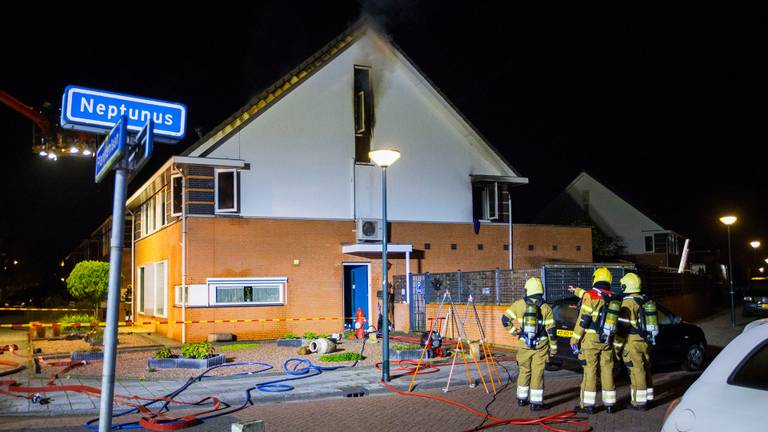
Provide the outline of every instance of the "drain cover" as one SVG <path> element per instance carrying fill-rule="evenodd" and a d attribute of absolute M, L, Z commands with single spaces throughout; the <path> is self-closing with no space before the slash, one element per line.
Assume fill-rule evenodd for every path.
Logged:
<path fill-rule="evenodd" d="M 338 389 L 342 392 L 344 397 L 351 398 L 362 397 L 368 394 L 368 390 L 361 386 L 352 386 L 348 387 L 343 387 Z"/>

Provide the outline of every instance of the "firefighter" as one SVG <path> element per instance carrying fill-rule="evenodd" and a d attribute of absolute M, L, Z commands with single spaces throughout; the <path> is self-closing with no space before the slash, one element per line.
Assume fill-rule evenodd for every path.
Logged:
<path fill-rule="evenodd" d="M 517 350 L 516 357 L 519 367 L 517 385 L 517 398 L 519 406 L 525 406 L 529 401 L 531 411 L 538 411 L 546 408 L 544 404 L 544 369 L 549 357 L 557 354 L 556 335 L 556 329 L 551 307 L 545 301 L 543 296 L 544 290 L 540 278 L 532 277 L 527 280 L 525 286 L 526 294 L 524 299 L 517 300 L 506 310 L 502 317 L 502 323 L 511 335 L 519 337 L 522 343 L 521 347 Z"/>
<path fill-rule="evenodd" d="M 571 349 L 578 357 L 584 371 L 580 389 L 580 404 L 574 409 L 578 412 L 593 414 L 597 395 L 597 374 L 600 369 L 600 381 L 602 389 L 602 401 L 608 413 L 613 414 L 616 401 L 616 395 L 613 377 L 613 358 L 614 354 L 612 345 L 613 335 L 618 318 L 620 303 L 619 299 L 612 299 L 611 285 L 613 276 L 605 266 L 596 269 L 593 275 L 592 290 L 584 290 L 580 288 L 568 287 L 580 300 L 579 313 L 570 342 Z"/>
<path fill-rule="evenodd" d="M 641 294 L 641 279 L 634 273 L 628 273 L 620 280 L 623 296 L 619 317 L 619 325 L 614 342 L 614 347 L 618 356 L 625 364 L 629 372 L 631 383 L 631 408 L 636 410 L 645 411 L 653 398 L 653 389 L 651 383 L 650 357 L 649 352 L 648 339 L 655 342 L 656 330 L 656 312 L 654 303 Z"/>

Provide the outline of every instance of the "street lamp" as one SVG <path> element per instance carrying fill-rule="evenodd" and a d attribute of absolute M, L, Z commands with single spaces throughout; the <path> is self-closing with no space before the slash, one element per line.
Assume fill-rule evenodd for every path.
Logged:
<path fill-rule="evenodd" d="M 753 260 L 749 267 L 750 267 L 749 273 L 748 276 L 751 276 L 752 270 L 754 266 L 759 265 L 759 263 L 756 256 L 757 252 L 757 249 L 761 246 L 761 242 L 757 240 L 755 240 L 750 242 L 750 245 L 753 249 Z"/>
<path fill-rule="evenodd" d="M 387 168 L 397 161 L 400 157 L 400 152 L 396 150 L 386 149 L 382 149 L 369 152 L 369 157 L 374 163 L 382 168 L 382 257 L 381 261 L 382 265 L 382 323 L 383 327 L 382 332 L 382 379 L 385 383 L 390 381 L 389 348 L 389 321 L 388 286 L 387 251 L 388 247 L 387 218 L 387 201 L 386 174 Z"/>
<path fill-rule="evenodd" d="M 731 237 L 730 230 L 731 226 L 737 221 L 737 216 L 727 215 L 720 218 L 720 221 L 727 227 L 728 239 L 728 246 L 729 266 L 728 273 L 730 290 L 730 294 L 731 318 L 732 326 L 735 327 L 735 312 L 734 295 L 735 295 L 732 275 L 733 271 L 731 248 Z"/>

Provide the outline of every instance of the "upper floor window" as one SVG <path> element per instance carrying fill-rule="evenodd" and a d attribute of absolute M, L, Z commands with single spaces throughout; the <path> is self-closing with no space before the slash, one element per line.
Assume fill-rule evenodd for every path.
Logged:
<path fill-rule="evenodd" d="M 182 214 L 183 198 L 183 177 L 180 175 L 173 175 L 171 183 L 171 200 L 172 204 L 171 209 L 171 214 L 174 216 L 178 216 Z"/>
<path fill-rule="evenodd" d="M 141 235 L 148 235 L 162 228 L 167 223 L 166 210 L 166 205 L 167 189 L 163 187 L 163 189 L 146 201 L 141 207 L 140 213 L 141 221 Z"/>
<path fill-rule="evenodd" d="M 353 103 L 354 117 L 355 139 L 355 161 L 367 163 L 370 162 L 369 155 L 371 148 L 371 141 L 374 122 L 373 97 L 371 75 L 371 68 L 362 66 L 354 66 L 354 73 Z"/>
<path fill-rule="evenodd" d="M 474 218 L 480 221 L 487 222 L 499 220 L 499 190 L 497 182 L 479 182 L 473 184 L 473 207 Z"/>
<path fill-rule="evenodd" d="M 653 236 L 647 235 L 649 236 L 645 236 L 645 251 L 648 252 L 653 252 L 654 250 Z"/>
<path fill-rule="evenodd" d="M 237 171 L 233 169 L 217 169 L 215 175 L 215 211 L 218 213 L 231 213 L 238 212 L 238 178 Z"/>

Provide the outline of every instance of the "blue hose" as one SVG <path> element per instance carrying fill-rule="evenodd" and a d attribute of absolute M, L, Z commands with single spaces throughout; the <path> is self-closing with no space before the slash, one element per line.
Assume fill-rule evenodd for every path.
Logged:
<path fill-rule="evenodd" d="M 292 358 L 285 361 L 283 365 L 284 371 L 289 377 L 259 383 L 245 389 L 243 403 L 235 408 L 225 403 L 227 407 L 207 416 L 199 417 L 198 420 L 202 421 L 213 418 L 234 413 L 252 405 L 251 392 L 255 390 L 270 393 L 275 393 L 292 391 L 295 387 L 284 382 L 304 379 L 319 375 L 324 371 L 333 371 L 347 366 L 340 366 L 326 367 L 315 365 L 309 360 L 297 358 Z M 273 369 L 273 365 L 260 362 L 242 362 L 240 363 L 229 363 L 210 367 L 200 374 L 187 380 L 182 386 L 163 397 L 173 399 L 185 391 L 193 384 L 207 378 L 210 371 L 223 367 L 244 366 L 263 366 L 255 371 L 237 373 L 229 376 L 255 375 Z M 138 421 L 113 424 L 112 430 L 137 429 L 142 429 Z M 159 411 L 167 411 L 171 402 L 161 399 L 153 399 L 142 405 L 148 407 L 159 402 L 164 402 Z M 83 426 L 94 430 L 98 429 L 98 417 L 85 422 Z M 125 415 L 139 412 L 138 408 L 133 408 L 113 414 L 114 419 Z"/>

